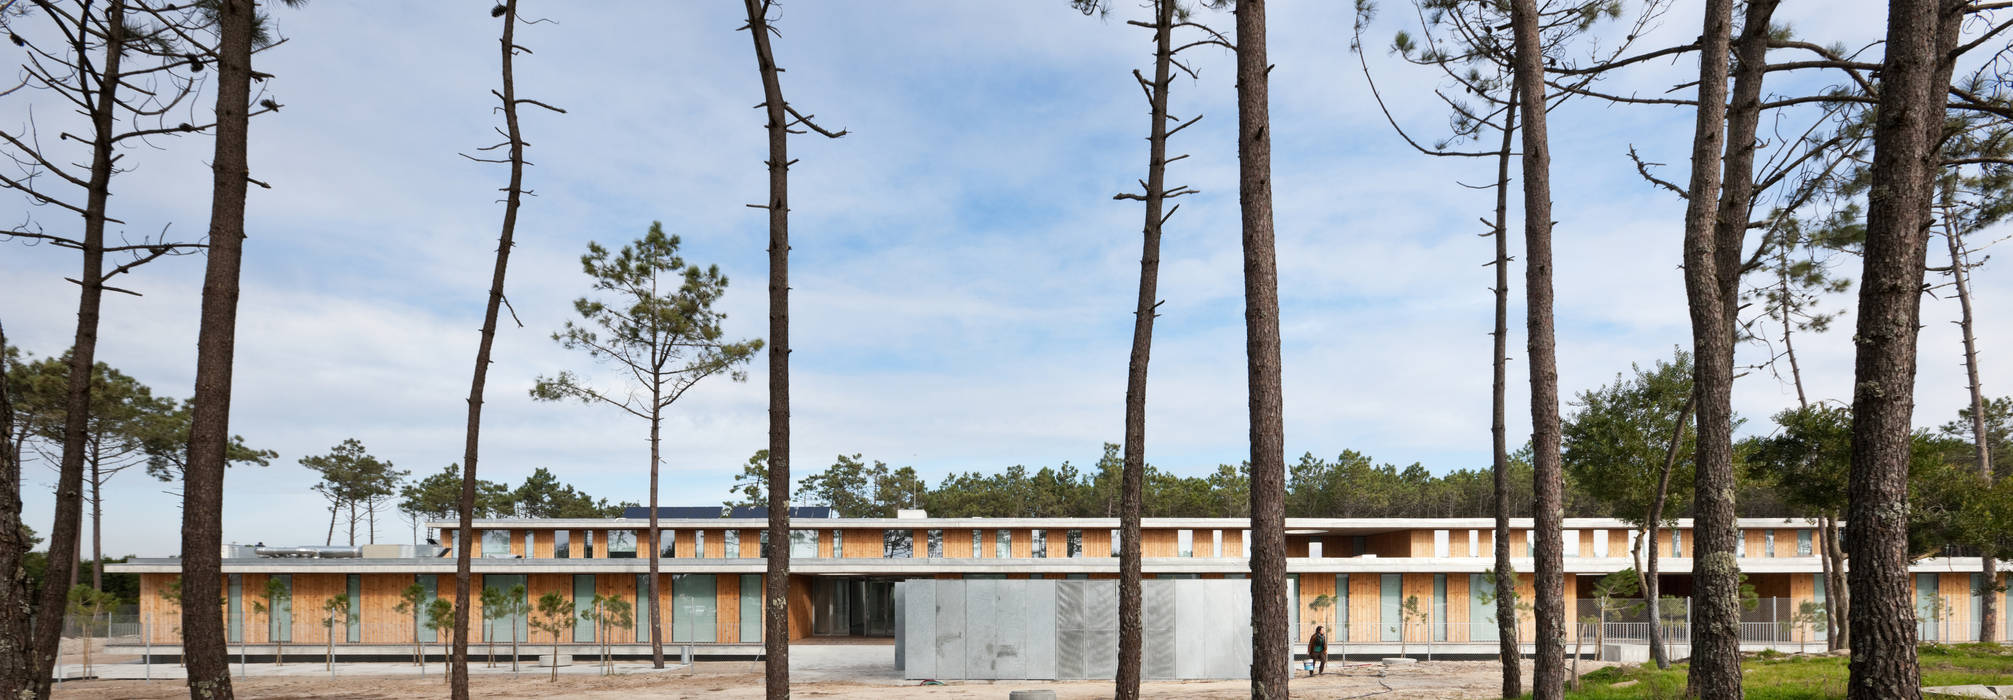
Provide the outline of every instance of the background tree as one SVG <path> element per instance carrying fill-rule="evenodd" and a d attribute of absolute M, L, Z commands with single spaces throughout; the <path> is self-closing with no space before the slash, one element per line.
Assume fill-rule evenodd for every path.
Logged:
<path fill-rule="evenodd" d="M 505 597 L 506 593 L 502 588 L 486 587 L 480 592 L 481 614 L 486 632 L 483 636 L 487 643 L 488 655 L 486 667 L 495 668 L 494 655 L 495 651 L 494 628 L 496 621 L 508 618 L 509 614 Z M 514 628 L 512 634 L 514 639 Z"/>
<path fill-rule="evenodd" d="M 1935 173 L 1936 147 L 1945 120 L 1942 97 L 1950 84 L 1950 56 L 1962 31 L 1959 0 L 1890 0 L 1870 185 L 1884 196 L 1870 198 L 1857 321 L 1849 517 L 1854 535 L 1846 542 L 1852 564 L 1848 574 L 1853 595 L 1850 618 L 1853 649 L 1847 695 L 1856 700 L 1920 695 L 1912 589 L 1909 581 L 1905 515 L 1908 511 L 1908 466 L 1921 289 Z"/>
<path fill-rule="evenodd" d="M 394 605 L 394 612 L 412 622 L 412 638 L 416 664 L 424 674 L 423 650 L 419 638 L 419 631 L 421 624 L 420 616 L 425 609 L 428 596 L 423 585 L 415 582 L 400 591 L 399 599 Z"/>
<path fill-rule="evenodd" d="M 1773 435 L 1750 438 L 1741 444 L 1742 462 L 1753 477 L 1769 484 L 1779 497 L 1802 514 L 1839 514 L 1847 508 L 1851 459 L 1851 412 L 1845 407 L 1821 403 L 1782 411 L 1772 418 L 1777 428 Z M 1828 648 L 1849 648 L 1848 628 L 1843 624 L 1850 610 L 1847 589 L 1836 581 L 1844 577 L 1841 566 L 1827 565 L 1825 573 Z M 1826 552 L 1826 559 L 1834 559 L 1835 552 Z M 1833 533 L 1819 533 L 1829 540 Z"/>
<path fill-rule="evenodd" d="M 370 455 L 364 445 L 353 437 L 332 448 L 328 454 L 304 457 L 299 460 L 301 466 L 320 475 L 320 481 L 311 488 L 329 501 L 331 515 L 328 538 L 331 545 L 338 518 L 346 518 L 348 524 L 347 541 L 352 547 L 358 543 L 356 529 L 359 521 L 366 522 L 370 542 L 374 543 L 374 519 L 370 514 L 368 504 L 385 499 L 397 492 L 401 480 L 411 472 L 395 469 L 392 463 Z"/>
<path fill-rule="evenodd" d="M 452 653 L 450 648 L 455 640 L 457 606 L 452 601 L 442 598 L 436 598 L 427 605 L 425 611 L 424 624 L 427 629 L 435 633 L 441 644 L 444 658 L 451 658 Z M 443 662 L 444 678 L 452 685 L 452 663 Z"/>
<path fill-rule="evenodd" d="M 88 586 L 76 585 L 68 588 L 65 613 L 80 629 L 84 642 L 81 646 L 82 652 L 82 666 L 80 678 L 91 678 L 93 673 L 91 655 L 93 644 L 91 640 L 100 618 L 116 607 L 121 602 L 117 596 Z"/>
<path fill-rule="evenodd" d="M 788 552 L 789 492 L 791 456 L 790 435 L 789 356 L 790 351 L 788 290 L 789 215 L 788 172 L 794 161 L 788 157 L 788 135 L 813 131 L 833 140 L 846 135 L 846 130 L 828 131 L 789 105 L 780 86 L 780 72 L 771 44 L 774 0 L 744 0 L 747 22 L 741 29 L 749 32 L 763 91 L 764 127 L 767 133 L 769 190 L 763 204 L 749 206 L 768 212 L 769 298 L 768 368 L 769 372 L 769 430 L 768 537 L 778 545 L 770 550 L 766 569 L 764 601 L 765 690 L 771 700 L 789 697 L 787 610 Z M 653 606 L 651 617 L 654 626 L 659 618 Z"/>
<path fill-rule="evenodd" d="M 151 388 L 101 361 L 93 365 L 84 441 L 84 500 L 88 507 L 92 537 L 91 562 L 103 559 L 102 539 L 103 487 L 114 476 L 146 461 L 149 440 L 174 407 L 173 401 L 155 397 Z M 16 420 L 22 429 L 21 438 L 45 465 L 60 468 L 68 410 L 66 388 L 69 363 L 68 352 L 62 357 L 47 357 L 19 368 L 20 391 L 15 400 Z M 93 566 L 91 587 L 103 591 L 103 573 Z"/>
<path fill-rule="evenodd" d="M 334 627 L 339 622 L 346 625 L 355 617 L 352 611 L 353 601 L 347 594 L 339 594 L 325 599 L 322 604 L 322 625 L 325 629 L 325 641 L 327 646 L 326 669 L 333 672 L 333 661 Z"/>
<path fill-rule="evenodd" d="M 1618 376 L 1613 384 L 1580 393 L 1562 430 L 1562 461 L 1565 472 L 1586 496 L 1602 504 L 1612 516 L 1633 524 L 1640 532 L 1631 551 L 1635 588 L 1653 600 L 1659 596 L 1657 532 L 1665 522 L 1675 524 L 1678 515 L 1686 510 L 1695 473 L 1688 458 L 1696 447 L 1690 431 L 1693 406 L 1692 355 L 1678 348 L 1670 361 L 1658 360 L 1649 371 L 1632 364 L 1633 377 Z M 1648 626 L 1649 655 L 1659 668 L 1668 668 L 1660 622 L 1652 616 Z M 1645 567 L 1644 544 L 1649 543 Z"/>
<path fill-rule="evenodd" d="M 569 484 L 562 483 L 546 467 L 538 467 L 516 488 L 508 493 L 508 510 L 523 518 L 577 518 L 620 517 L 623 506 L 609 504 L 606 499 L 597 499 Z"/>
<path fill-rule="evenodd" d="M 277 576 L 268 576 L 260 593 L 262 600 L 253 601 L 253 611 L 264 618 L 267 624 L 269 641 L 275 644 L 275 666 L 283 665 L 284 645 L 290 635 L 290 630 L 282 629 L 278 624 L 278 615 L 283 609 L 291 613 L 292 606 L 292 592 L 290 587 Z M 188 624 L 185 616 L 184 625 Z"/>
<path fill-rule="evenodd" d="M 166 413 L 158 414 L 145 439 L 147 458 L 146 473 L 163 484 L 169 484 L 169 493 L 180 495 L 186 472 L 187 448 L 193 416 L 193 403 L 184 399 Z M 243 464 L 267 466 L 280 455 L 275 451 L 253 448 L 246 444 L 242 435 L 231 435 L 225 448 L 225 467 Z"/>
<path fill-rule="evenodd" d="M 632 628 L 634 624 L 633 607 L 626 599 L 617 595 L 604 595 L 596 594 L 589 608 L 580 612 L 580 616 L 592 624 L 596 632 L 596 640 L 600 648 L 603 675 L 613 675 L 611 649 L 612 637 L 615 630 Z"/>
<path fill-rule="evenodd" d="M 451 464 L 436 472 L 420 479 L 408 481 L 399 486 L 399 500 L 396 507 L 415 522 L 415 531 L 419 520 L 445 520 L 456 515 L 459 501 L 462 472 L 458 464 Z M 515 514 L 515 503 L 512 492 L 506 484 L 479 480 L 474 517 L 481 518 L 507 517 Z"/>
<path fill-rule="evenodd" d="M 551 668 L 549 682 L 556 682 L 558 647 L 564 634 L 573 628 L 574 605 L 562 593 L 550 592 L 541 596 L 537 602 L 536 615 L 531 618 L 531 626 L 550 635 L 552 639 L 552 651 L 554 663 L 550 664 Z"/>
<path fill-rule="evenodd" d="M 613 253 L 594 242 L 580 261 L 595 290 L 608 299 L 580 298 L 574 305 L 583 322 L 570 322 L 552 338 L 567 349 L 585 352 L 594 361 L 612 364 L 636 380 L 619 389 L 601 388 L 567 370 L 552 377 L 540 376 L 531 391 L 532 398 L 543 401 L 574 400 L 611 407 L 647 422 L 649 429 L 649 567 L 648 588 L 653 665 L 663 668 L 662 619 L 659 608 L 658 482 L 661 459 L 661 428 L 665 412 L 703 379 L 724 374 L 734 381 L 746 380 L 741 368 L 763 344 L 761 340 L 729 341 L 720 326 L 726 315 L 714 308 L 729 283 L 716 266 L 688 265 L 679 253 L 680 238 L 665 234 L 661 223 L 653 222 L 645 236 Z"/>

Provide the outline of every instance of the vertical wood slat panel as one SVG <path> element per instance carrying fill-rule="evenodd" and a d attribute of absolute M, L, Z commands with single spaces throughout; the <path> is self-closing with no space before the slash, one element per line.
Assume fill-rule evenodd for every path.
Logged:
<path fill-rule="evenodd" d="M 1011 531 L 1012 541 L 1010 550 L 1013 558 L 1032 558 L 1032 529 L 1015 529 Z"/>
<path fill-rule="evenodd" d="M 787 605 L 789 639 L 792 641 L 808 637 L 812 628 L 811 607 L 811 588 L 807 578 L 799 577 L 791 577 L 787 587 Z"/>
<path fill-rule="evenodd" d="M 1471 640 L 1469 600 L 1470 601 L 1469 579 L 1467 574 L 1448 573 L 1446 577 L 1446 616 L 1447 642 L 1466 642 Z"/>
<path fill-rule="evenodd" d="M 714 529 L 706 532 L 705 554 L 707 558 L 719 559 L 728 557 L 725 546 L 725 530 Z"/>
<path fill-rule="evenodd" d="M 1083 549 L 1082 556 L 1086 558 L 1111 558 L 1111 534 L 1108 529 L 1100 528 L 1083 530 L 1082 545 Z"/>
<path fill-rule="evenodd" d="M 740 576 L 733 574 L 721 574 L 716 577 L 716 642 L 721 643 L 739 643 L 740 622 Z"/>
<path fill-rule="evenodd" d="M 362 600 L 354 603 L 363 632 L 362 643 L 391 644 L 410 643 L 414 616 L 410 614 L 401 615 L 396 609 L 404 590 L 416 581 L 413 574 L 364 574 L 361 579 L 360 592 Z"/>
<path fill-rule="evenodd" d="M 971 558 L 975 557 L 971 544 L 971 529 L 948 529 L 943 531 L 943 557 L 948 558 Z"/>

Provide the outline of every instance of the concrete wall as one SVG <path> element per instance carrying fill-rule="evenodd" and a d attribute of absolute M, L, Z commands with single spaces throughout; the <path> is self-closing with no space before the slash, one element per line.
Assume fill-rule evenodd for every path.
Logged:
<path fill-rule="evenodd" d="M 937 580 L 910 580 L 897 584 L 896 664 L 907 679 L 1067 680 L 1115 678 L 1117 663 L 1117 581 L 1105 580 Z M 1249 587 L 1247 580 L 1150 580 L 1142 582 L 1143 678 L 1158 680 L 1247 678 L 1250 664 Z"/>

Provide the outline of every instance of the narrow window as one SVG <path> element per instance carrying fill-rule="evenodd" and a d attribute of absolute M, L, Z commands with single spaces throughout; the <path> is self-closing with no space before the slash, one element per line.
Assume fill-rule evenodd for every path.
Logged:
<path fill-rule="evenodd" d="M 1683 557 L 1683 530 L 1671 529 L 1671 547 L 1670 556 L 1677 558 Z"/>
<path fill-rule="evenodd" d="M 943 558 L 943 531 L 940 529 L 932 529 L 927 531 L 927 556 L 932 559 Z"/>
<path fill-rule="evenodd" d="M 1012 540 L 1011 531 L 1003 529 L 996 531 L 996 544 L 995 553 L 997 558 L 1012 558 Z"/>
<path fill-rule="evenodd" d="M 574 620 L 573 641 L 577 643 L 591 643 L 595 641 L 595 627 L 589 616 L 593 607 L 593 599 L 596 595 L 595 574 L 575 574 L 573 578 L 573 592 Z"/>
<path fill-rule="evenodd" d="M 1120 552 L 1122 544 L 1120 530 L 1115 529 L 1110 531 L 1110 552 L 1109 556 L 1115 557 L 1120 556 Z"/>
<path fill-rule="evenodd" d="M 561 559 L 570 558 L 571 553 L 570 548 L 571 532 L 567 530 L 555 530 L 553 535 L 554 541 L 554 557 Z"/>
<path fill-rule="evenodd" d="M 657 544 L 660 558 L 675 558 L 677 550 L 676 542 L 677 538 L 675 530 L 666 529 L 659 532 L 659 540 Z"/>
<path fill-rule="evenodd" d="M 739 531 L 734 529 L 723 530 L 722 537 L 724 551 L 727 558 L 742 558 L 745 556 L 740 550 Z"/>
<path fill-rule="evenodd" d="M 581 549 L 582 558 L 594 558 L 595 554 L 595 534 L 593 530 L 584 530 L 583 533 Z"/>
<path fill-rule="evenodd" d="M 844 556 L 843 541 L 843 531 L 839 530 L 832 530 L 831 557 L 838 558 Z"/>
<path fill-rule="evenodd" d="M 1182 557 L 1193 557 L 1193 531 L 1188 529 L 1182 529 L 1177 531 L 1177 556 Z"/>
<path fill-rule="evenodd" d="M 706 558 L 705 530 L 694 530 L 694 540 L 695 542 L 692 554 L 693 558 Z"/>
<path fill-rule="evenodd" d="M 346 616 L 345 625 L 346 630 L 345 641 L 351 643 L 361 642 L 362 631 L 361 614 L 361 578 L 359 574 L 348 574 L 346 578 L 346 595 L 348 599 L 349 609 Z"/>
<path fill-rule="evenodd" d="M 1797 555 L 1801 557 L 1804 556 L 1812 556 L 1812 532 L 1809 530 L 1797 530 Z"/>
<path fill-rule="evenodd" d="M 1764 530 L 1764 547 L 1765 557 L 1775 557 L 1774 536 L 1774 530 Z"/>
<path fill-rule="evenodd" d="M 971 556 L 974 558 L 983 558 L 982 534 L 980 530 L 972 530 L 972 545 Z"/>
<path fill-rule="evenodd" d="M 1219 529 L 1211 531 L 1211 557 L 1220 557 L 1224 556 L 1223 543 L 1223 531 Z"/>
<path fill-rule="evenodd" d="M 770 547 L 769 532 L 767 529 L 759 531 L 759 540 L 758 545 L 760 557 L 765 559 L 770 556 Z"/>
<path fill-rule="evenodd" d="M 1433 583 L 1434 587 L 1431 614 L 1432 639 L 1437 642 L 1447 640 L 1447 628 L 1445 622 L 1447 615 L 1447 574 L 1435 574 Z"/>
<path fill-rule="evenodd" d="M 1038 529 L 1031 531 L 1031 556 L 1035 558 L 1047 558 L 1047 531 Z"/>
<path fill-rule="evenodd" d="M 792 530 L 789 545 L 791 558 L 818 558 L 819 533 L 815 530 Z"/>
<path fill-rule="evenodd" d="M 536 546 L 535 531 L 531 530 L 524 531 L 523 546 L 523 558 L 532 558 L 536 556 Z"/>
<path fill-rule="evenodd" d="M 1067 558 L 1081 558 L 1083 554 L 1082 530 L 1078 529 L 1072 529 L 1066 531 L 1065 545 Z"/>
<path fill-rule="evenodd" d="M 242 632 L 244 616 L 243 611 L 243 574 L 229 574 L 228 579 L 228 632 L 228 641 L 234 643 L 241 643 L 243 639 Z"/>

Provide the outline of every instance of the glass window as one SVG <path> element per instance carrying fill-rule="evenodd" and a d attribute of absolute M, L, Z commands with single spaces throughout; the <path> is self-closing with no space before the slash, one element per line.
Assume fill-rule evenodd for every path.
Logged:
<path fill-rule="evenodd" d="M 673 582 L 674 609 L 671 616 L 673 625 L 671 642 L 715 642 L 717 607 L 716 601 L 717 579 L 714 574 L 687 574 L 675 576 Z"/>
<path fill-rule="evenodd" d="M 1066 557 L 1071 558 L 1081 558 L 1083 555 L 1083 532 L 1079 529 L 1072 529 L 1066 531 L 1065 541 Z"/>
<path fill-rule="evenodd" d="M 900 529 L 884 530 L 884 558 L 911 558 L 913 554 L 913 531 Z"/>
<path fill-rule="evenodd" d="M 1177 530 L 1177 556 L 1182 557 L 1193 557 L 1193 531 L 1186 529 Z"/>
<path fill-rule="evenodd" d="M 607 558 L 616 558 L 631 559 L 636 558 L 637 551 L 636 530 L 608 530 Z"/>
<path fill-rule="evenodd" d="M 437 641 L 438 636 L 436 631 L 425 627 L 423 623 L 427 615 L 426 610 L 437 597 L 438 589 L 438 575 L 417 575 L 417 581 L 423 590 L 423 596 L 420 602 L 420 606 L 413 611 L 415 623 L 420 625 L 418 629 L 419 641 L 429 643 Z"/>
<path fill-rule="evenodd" d="M 536 544 L 535 531 L 527 530 L 524 533 L 522 550 L 524 558 L 531 558 L 535 557 L 536 551 Z"/>
<path fill-rule="evenodd" d="M 1775 557 L 1774 542 L 1775 539 L 1773 530 L 1764 530 L 1764 552 L 1766 557 Z"/>
<path fill-rule="evenodd" d="M 1035 558 L 1045 558 L 1048 556 L 1047 551 L 1047 531 L 1038 529 L 1031 532 L 1031 555 Z"/>
<path fill-rule="evenodd" d="M 1245 557 L 1249 558 L 1251 550 L 1251 530 L 1240 530 L 1241 551 Z"/>
<path fill-rule="evenodd" d="M 758 548 L 760 557 L 765 559 L 770 556 L 770 548 L 769 531 L 765 529 L 759 532 Z"/>
<path fill-rule="evenodd" d="M 581 558 L 594 558 L 595 554 L 595 532 L 592 530 L 582 530 L 583 535 L 581 546 Z"/>
<path fill-rule="evenodd" d="M 1224 553 L 1222 544 L 1223 540 L 1223 530 L 1211 530 L 1211 551 L 1212 557 L 1222 557 Z"/>
<path fill-rule="evenodd" d="M 971 555 L 974 559 L 983 557 L 982 533 L 978 530 L 972 530 L 972 550 Z"/>
<path fill-rule="evenodd" d="M 943 531 L 940 529 L 932 529 L 927 531 L 927 557 L 934 558 L 943 558 Z"/>
<path fill-rule="evenodd" d="M 997 558 L 1012 558 L 1012 536 L 1010 530 L 1001 529 L 996 531 L 995 554 Z"/>
<path fill-rule="evenodd" d="M 234 643 L 241 643 L 243 638 L 242 633 L 244 617 L 243 590 L 243 574 L 229 574 L 228 579 L 228 599 L 227 608 L 228 620 L 227 641 Z"/>
<path fill-rule="evenodd" d="M 839 530 L 832 530 L 832 541 L 830 555 L 835 558 L 844 556 L 843 541 L 843 531 Z"/>
<path fill-rule="evenodd" d="M 267 617 L 268 631 L 268 640 L 283 642 L 293 642 L 291 633 L 293 628 L 292 611 L 292 598 L 293 588 L 290 574 L 276 574 L 268 577 L 268 582 L 275 581 L 279 582 L 279 589 L 285 591 L 285 597 L 267 603 L 269 610 Z M 265 597 L 265 589 L 256 592 L 261 599 Z"/>
<path fill-rule="evenodd" d="M 646 643 L 650 641 L 649 634 L 652 627 L 650 617 L 650 608 L 648 604 L 650 576 L 646 573 L 635 575 L 634 594 L 632 604 L 632 611 L 634 641 Z"/>
<path fill-rule="evenodd" d="M 691 556 L 694 558 L 706 558 L 706 538 L 704 530 L 694 530 L 694 547 Z"/>
<path fill-rule="evenodd" d="M 1402 574 L 1382 574 L 1380 578 L 1380 641 L 1398 641 L 1401 637 L 1403 624 L 1402 597 Z"/>
<path fill-rule="evenodd" d="M 1121 531 L 1116 529 L 1112 529 L 1109 534 L 1110 552 L 1109 556 L 1115 557 L 1120 556 L 1120 552 L 1122 544 L 1121 537 Z"/>
<path fill-rule="evenodd" d="M 1797 530 L 1797 556 L 1812 556 L 1813 547 L 1812 538 L 1812 531 L 1808 530 Z"/>
<path fill-rule="evenodd" d="M 506 530 L 484 530 L 481 534 L 481 558 L 512 558 L 510 531 Z"/>
<path fill-rule="evenodd" d="M 362 629 L 361 620 L 361 578 L 359 574 L 348 574 L 346 578 L 346 594 L 350 608 L 347 614 L 345 641 L 351 643 L 361 642 Z"/>
<path fill-rule="evenodd" d="M 817 530 L 790 530 L 791 538 L 789 556 L 793 558 L 814 558 L 818 556 L 819 534 Z"/>
<path fill-rule="evenodd" d="M 1673 529 L 1671 532 L 1671 546 L 1670 557 L 1683 557 L 1683 530 Z"/>
<path fill-rule="evenodd" d="M 1435 574 L 1431 615 L 1432 639 L 1437 642 L 1447 640 L 1447 628 L 1445 622 L 1447 618 L 1447 574 Z"/>
<path fill-rule="evenodd" d="M 677 556 L 676 537 L 676 530 L 665 529 L 659 531 L 659 539 L 657 544 L 660 558 L 674 558 Z"/>
<path fill-rule="evenodd" d="M 725 554 L 728 558 L 742 558 L 746 556 L 740 550 L 739 531 L 734 529 L 729 529 L 722 532 L 723 547 Z"/>
<path fill-rule="evenodd" d="M 595 574 L 574 574 L 573 579 L 574 633 L 574 643 L 591 643 L 595 641 L 594 623 L 582 614 L 591 611 L 593 606 L 592 602 L 596 593 Z"/>
<path fill-rule="evenodd" d="M 751 574 L 742 574 L 739 580 L 739 642 L 744 643 L 755 643 L 760 641 L 762 636 L 762 597 L 764 593 L 761 575 Z"/>
<path fill-rule="evenodd" d="M 530 631 L 529 621 L 524 613 L 500 618 L 484 616 L 480 619 L 471 618 L 471 624 L 480 624 L 479 640 L 486 642 L 509 642 L 514 635 L 518 642 L 527 642 Z M 506 594 L 514 588 L 527 585 L 527 576 L 522 574 L 484 574 L 479 576 L 479 585 L 484 592 L 492 590 Z"/>
<path fill-rule="evenodd" d="M 570 548 L 571 532 L 566 530 L 555 530 L 553 535 L 554 539 L 554 557 L 562 559 L 570 558 Z"/>

